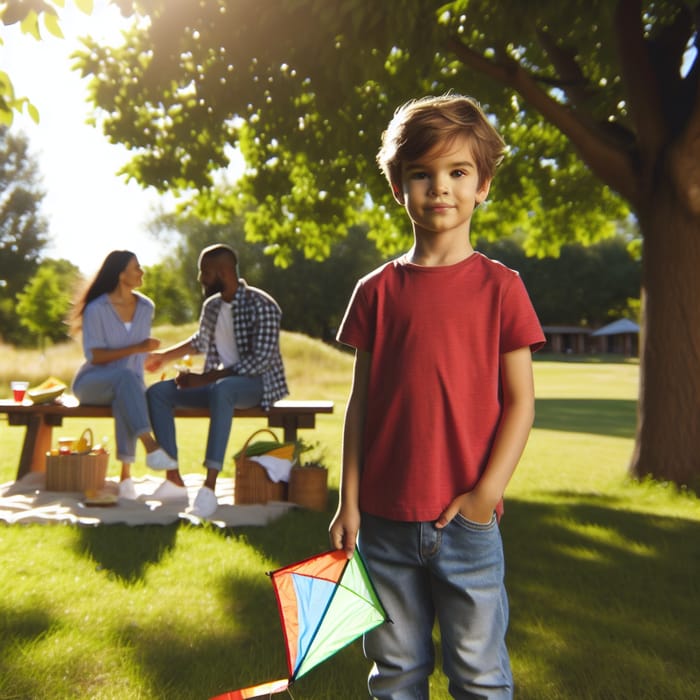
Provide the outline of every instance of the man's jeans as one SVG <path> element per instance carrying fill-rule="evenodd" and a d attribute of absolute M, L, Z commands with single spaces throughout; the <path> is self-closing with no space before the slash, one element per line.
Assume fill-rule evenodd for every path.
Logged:
<path fill-rule="evenodd" d="M 362 514 L 358 543 L 378 593 L 391 621 L 366 634 L 364 641 L 365 655 L 375 663 L 369 677 L 369 689 L 373 697 L 384 700 L 426 700 L 429 696 L 428 677 L 434 669 L 434 650 L 432 632 L 436 615 L 440 626 L 443 664 L 452 697 L 462 700 L 506 700 L 512 698 L 512 678 L 505 638 L 508 621 L 508 603 L 503 581 L 504 567 L 502 542 L 495 516 L 489 524 L 474 523 L 458 515 L 441 531 L 431 522 L 397 522 Z"/>
<path fill-rule="evenodd" d="M 259 405 L 262 397 L 262 377 L 230 376 L 203 387 L 179 389 L 173 380 L 163 381 L 153 384 L 147 391 L 148 404 L 151 421 L 156 439 L 165 452 L 176 460 L 178 460 L 174 414 L 174 408 L 209 407 L 210 418 L 204 466 L 221 472 L 232 426 L 234 408 L 248 408 Z"/>

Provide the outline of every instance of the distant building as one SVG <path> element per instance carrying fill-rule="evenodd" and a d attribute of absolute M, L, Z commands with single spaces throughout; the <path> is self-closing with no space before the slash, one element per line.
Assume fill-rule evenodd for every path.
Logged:
<path fill-rule="evenodd" d="M 598 352 L 605 353 L 609 353 L 622 354 L 629 357 L 639 355 L 639 334 L 640 328 L 636 323 L 628 319 L 623 318 L 609 324 L 593 332 L 592 337 L 598 340 Z"/>
<path fill-rule="evenodd" d="M 552 325 L 543 327 L 546 339 L 545 351 L 556 353 L 562 353 L 585 354 L 593 351 L 591 348 L 589 338 L 591 334 L 591 329 L 585 327 L 577 326 Z"/>
<path fill-rule="evenodd" d="M 587 354 L 598 353 L 621 354 L 629 357 L 638 355 L 639 349 L 639 325 L 628 319 L 621 319 L 595 330 L 582 326 L 551 325 L 542 327 L 546 338 L 545 352 L 573 354 Z"/>

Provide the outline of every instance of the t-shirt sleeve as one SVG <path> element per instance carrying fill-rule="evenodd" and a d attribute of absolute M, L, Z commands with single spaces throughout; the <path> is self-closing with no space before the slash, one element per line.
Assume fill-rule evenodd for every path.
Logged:
<path fill-rule="evenodd" d="M 527 346 L 534 352 L 542 348 L 545 343 L 545 337 L 533 306 L 522 279 L 519 274 L 514 273 L 511 283 L 506 288 L 503 299 L 501 332 L 500 353 L 506 353 Z"/>
<path fill-rule="evenodd" d="M 361 280 L 355 288 L 338 331 L 336 338 L 339 342 L 362 351 L 371 351 L 374 335 L 369 306 L 366 296 L 366 291 Z"/>

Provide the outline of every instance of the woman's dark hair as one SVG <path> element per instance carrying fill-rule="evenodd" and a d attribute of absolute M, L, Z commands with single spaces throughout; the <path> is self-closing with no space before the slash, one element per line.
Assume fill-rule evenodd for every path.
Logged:
<path fill-rule="evenodd" d="M 71 316 L 71 327 L 74 332 L 80 330 L 82 318 L 85 308 L 89 303 L 103 294 L 114 291 L 118 285 L 120 275 L 125 269 L 131 260 L 136 257 L 133 252 L 126 250 L 116 250 L 109 253 L 103 262 L 100 268 L 86 289 L 80 296 L 74 306 Z"/>

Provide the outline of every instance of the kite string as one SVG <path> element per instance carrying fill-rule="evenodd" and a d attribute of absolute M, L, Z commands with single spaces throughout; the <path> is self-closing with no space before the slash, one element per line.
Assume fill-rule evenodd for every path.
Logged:
<path fill-rule="evenodd" d="M 292 695 L 291 691 L 288 686 L 286 689 L 286 691 L 287 693 L 292 700 L 294 700 L 294 696 Z M 272 700 L 273 693 L 271 693 L 267 696 L 268 698 L 268 700 Z M 274 693 L 275 695 L 278 693 Z"/>

